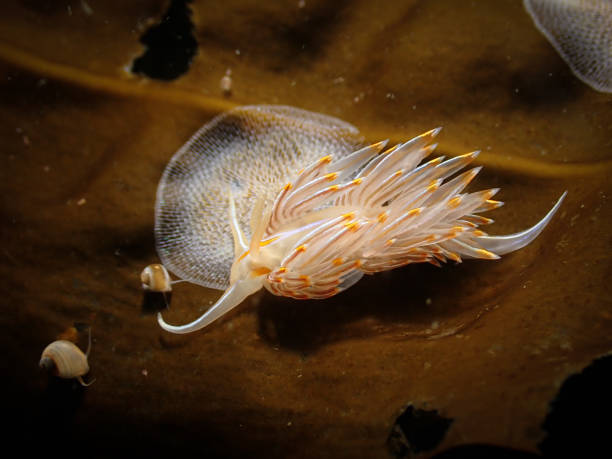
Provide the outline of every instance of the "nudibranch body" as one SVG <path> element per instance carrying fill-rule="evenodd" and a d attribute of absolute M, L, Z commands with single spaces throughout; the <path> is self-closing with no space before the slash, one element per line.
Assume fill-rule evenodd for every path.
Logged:
<path fill-rule="evenodd" d="M 527 230 L 507 236 L 489 236 L 479 228 L 493 221 L 478 214 L 502 206 L 501 202 L 492 199 L 498 188 L 468 193 L 463 190 L 479 172 L 480 166 L 459 173 L 477 157 L 477 151 L 445 160 L 439 157 L 423 162 L 435 149 L 433 141 L 440 129 L 434 129 L 405 143 L 386 149 L 386 141 L 360 148 L 356 129 L 340 120 L 288 107 L 256 106 L 238 108 L 214 120 L 197 133 L 175 156 L 167 168 L 159 188 L 156 212 L 156 234 L 159 253 L 165 265 L 185 280 L 216 288 L 226 279 L 225 292 L 211 308 L 194 322 L 181 326 L 168 325 L 159 313 L 158 322 L 165 330 L 176 333 L 187 333 L 205 327 L 263 287 L 274 294 L 299 299 L 320 299 L 332 296 L 352 286 L 364 275 L 392 269 L 412 263 L 428 262 L 438 266 L 447 260 L 458 262 L 466 258 L 494 259 L 525 246 L 538 236 L 560 206 L 565 193 L 542 220 Z M 231 233 L 233 245 L 223 236 Z M 228 257 L 234 258 L 228 273 Z"/>

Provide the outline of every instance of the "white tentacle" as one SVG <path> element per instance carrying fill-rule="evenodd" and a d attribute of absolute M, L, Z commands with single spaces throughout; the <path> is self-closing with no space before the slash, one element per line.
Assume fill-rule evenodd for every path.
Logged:
<path fill-rule="evenodd" d="M 532 227 L 520 232 L 503 236 L 483 236 L 478 238 L 478 241 L 483 248 L 498 255 L 503 255 L 520 249 L 524 247 L 534 240 L 548 224 L 559 208 L 568 192 L 566 190 L 561 196 L 557 202 L 546 215 L 545 217 Z"/>
<path fill-rule="evenodd" d="M 232 309 L 237 306 L 249 296 L 262 288 L 263 284 L 262 277 L 239 281 L 230 286 L 213 306 L 205 313 L 193 322 L 184 325 L 178 326 L 171 325 L 165 322 L 161 313 L 158 313 L 158 323 L 166 331 L 178 334 L 184 334 L 199 330 L 205 327 Z"/>

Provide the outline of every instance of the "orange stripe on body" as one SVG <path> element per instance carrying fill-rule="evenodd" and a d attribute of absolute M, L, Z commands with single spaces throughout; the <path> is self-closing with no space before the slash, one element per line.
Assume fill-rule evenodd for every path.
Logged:
<path fill-rule="evenodd" d="M 333 260 L 332 263 L 335 266 L 339 266 L 343 264 L 344 262 L 345 261 L 341 258 L 337 258 Z"/>
<path fill-rule="evenodd" d="M 458 207 L 461 202 L 462 198 L 461 196 L 457 196 L 448 201 L 447 205 L 451 208 L 455 208 Z"/>
<path fill-rule="evenodd" d="M 280 237 L 281 236 L 277 236 L 269 239 L 263 240 L 259 243 L 260 247 L 263 247 L 279 239 Z"/>
<path fill-rule="evenodd" d="M 254 277 L 258 277 L 262 275 L 268 274 L 272 271 L 269 268 L 265 267 L 261 267 L 251 270 L 251 275 Z"/>

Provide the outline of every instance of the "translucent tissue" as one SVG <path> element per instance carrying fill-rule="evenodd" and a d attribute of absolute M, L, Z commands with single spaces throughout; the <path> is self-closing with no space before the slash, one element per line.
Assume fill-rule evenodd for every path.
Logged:
<path fill-rule="evenodd" d="M 576 76 L 595 90 L 608 93 L 612 92 L 612 0 L 524 0 L 524 5 L 539 30 L 549 41 L 568 65 Z"/>

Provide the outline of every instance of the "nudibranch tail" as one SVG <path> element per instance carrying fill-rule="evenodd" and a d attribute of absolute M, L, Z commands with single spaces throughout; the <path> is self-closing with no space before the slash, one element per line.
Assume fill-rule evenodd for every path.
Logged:
<path fill-rule="evenodd" d="M 199 330 L 205 327 L 237 306 L 249 296 L 262 288 L 263 282 L 260 276 L 259 278 L 246 279 L 238 281 L 230 286 L 213 306 L 197 319 L 190 323 L 184 325 L 178 326 L 171 325 L 165 322 L 161 313 L 158 313 L 158 324 L 166 331 L 177 334 L 184 334 Z"/>
<path fill-rule="evenodd" d="M 478 238 L 480 245 L 487 250 L 493 252 L 498 255 L 503 255 L 521 249 L 533 241 L 542 231 L 548 224 L 560 207 L 567 194 L 566 190 L 560 197 L 556 203 L 551 209 L 540 221 L 530 228 L 520 232 L 503 236 L 483 236 Z"/>

